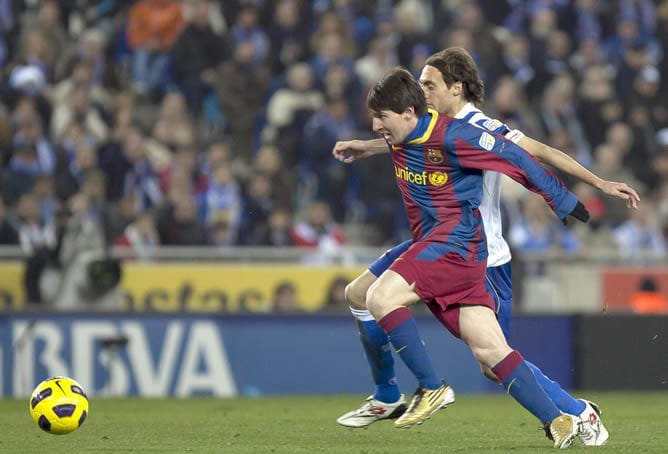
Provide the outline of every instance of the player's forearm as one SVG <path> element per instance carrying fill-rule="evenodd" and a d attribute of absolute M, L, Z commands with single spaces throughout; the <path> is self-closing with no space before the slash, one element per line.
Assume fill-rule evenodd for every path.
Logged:
<path fill-rule="evenodd" d="M 523 137 L 518 143 L 524 149 L 535 157 L 542 163 L 549 165 L 586 183 L 600 190 L 605 180 L 603 180 L 588 170 L 574 159 L 565 153 L 559 150 L 527 137 Z"/>
<path fill-rule="evenodd" d="M 389 152 L 389 148 L 387 142 L 383 139 L 373 139 L 369 140 L 363 141 L 367 148 L 368 156 L 369 156 L 386 152 Z"/>

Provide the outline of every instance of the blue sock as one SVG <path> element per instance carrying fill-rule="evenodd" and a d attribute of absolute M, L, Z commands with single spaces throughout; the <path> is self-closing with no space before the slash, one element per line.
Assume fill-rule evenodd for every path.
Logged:
<path fill-rule="evenodd" d="M 575 415 L 580 415 L 584 410 L 586 406 L 584 402 L 574 398 L 564 390 L 561 388 L 560 384 L 547 377 L 537 366 L 526 360 L 523 360 L 533 372 L 539 384 L 544 390 L 548 396 L 561 411 Z"/>
<path fill-rule="evenodd" d="M 548 424 L 562 413 L 560 411 L 540 386 L 534 374 L 522 357 L 520 353 L 514 350 L 496 365 L 492 369 L 508 393 L 526 409 L 539 419 L 544 424 Z"/>
<path fill-rule="evenodd" d="M 360 337 L 373 378 L 376 388 L 374 398 L 382 402 L 389 403 L 397 402 L 400 398 L 400 394 L 394 369 L 394 360 L 389 339 L 387 335 L 380 326 L 367 311 L 365 311 L 371 319 L 360 320 L 358 317 L 357 321 Z"/>
<path fill-rule="evenodd" d="M 443 382 L 438 376 L 432 364 L 425 347 L 420 337 L 415 320 L 407 308 L 403 307 L 393 311 L 377 322 L 388 335 L 391 342 L 395 349 L 406 365 L 413 373 L 420 385 L 427 389 L 436 389 L 442 386 Z"/>

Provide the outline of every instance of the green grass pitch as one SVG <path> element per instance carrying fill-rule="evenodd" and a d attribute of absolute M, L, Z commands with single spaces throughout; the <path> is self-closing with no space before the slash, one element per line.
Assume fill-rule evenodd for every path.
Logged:
<path fill-rule="evenodd" d="M 390 421 L 380 421 L 365 429 L 348 429 L 337 425 L 334 420 L 341 414 L 357 406 L 365 396 L 277 397 L 253 399 L 214 399 L 210 398 L 158 400 L 134 399 L 91 399 L 90 415 L 82 428 L 69 435 L 57 436 L 44 433 L 30 419 L 27 400 L 0 400 L 0 453 L 43 453 L 66 454 L 95 452 L 104 453 L 369 453 L 537 453 L 554 451 L 536 420 L 521 409 L 510 397 L 502 395 L 459 395 L 454 405 L 437 413 L 423 425 L 403 430 L 395 429 Z M 570 450 L 623 453 L 668 453 L 668 393 L 586 393 L 588 398 L 596 400 L 603 409 L 603 420 L 611 434 L 608 445 L 598 448 L 586 448 L 574 445 Z"/>

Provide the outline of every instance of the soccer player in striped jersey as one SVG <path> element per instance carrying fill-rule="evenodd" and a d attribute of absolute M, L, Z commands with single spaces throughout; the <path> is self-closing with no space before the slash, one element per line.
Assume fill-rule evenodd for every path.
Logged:
<path fill-rule="evenodd" d="M 479 207 L 483 192 L 483 169 L 502 172 L 543 197 L 559 218 L 565 221 L 569 215 L 586 222 L 589 216 L 581 202 L 557 178 L 542 167 L 521 148 L 502 136 L 479 128 L 466 121 L 445 116 L 427 107 L 426 99 L 419 84 L 408 71 L 397 67 L 371 88 L 367 100 L 367 107 L 373 118 L 373 130 L 389 143 L 397 181 L 411 227 L 413 242 L 381 275 L 367 293 L 367 308 L 387 335 L 396 352 L 418 380 L 419 385 L 406 412 L 394 422 L 395 427 L 402 428 L 422 423 L 436 411 L 454 401 L 454 392 L 435 372 L 408 306 L 422 301 L 448 330 L 468 344 L 477 360 L 485 367 L 491 370 L 510 395 L 540 420 L 557 448 L 569 447 L 578 432 L 577 416 L 562 413 L 548 397 L 519 352 L 509 347 L 496 318 L 494 301 L 485 279 L 487 244 Z"/>
<path fill-rule="evenodd" d="M 542 161 L 579 178 L 607 194 L 625 199 L 630 207 L 637 207 L 638 197 L 633 189 L 624 184 L 605 181 L 595 176 L 565 154 L 526 136 L 519 131 L 512 131 L 505 125 L 484 115 L 477 107 L 483 102 L 483 87 L 474 62 L 466 51 L 460 48 L 450 48 L 433 55 L 428 61 L 421 75 L 422 87 L 430 107 L 454 117 L 461 118 L 505 136 L 517 143 Z M 407 407 L 396 383 L 392 354 L 388 347 L 388 338 L 366 308 L 366 294 L 368 289 L 399 255 L 413 243 L 409 240 L 393 248 L 377 260 L 346 288 L 346 297 L 359 326 L 360 336 L 376 385 L 376 392 L 366 400 L 360 408 L 345 414 L 336 421 L 348 427 L 364 427 L 380 419 L 399 417 Z M 489 252 L 487 275 L 489 286 L 494 292 L 498 319 L 504 333 L 508 338 L 511 313 L 510 249 L 501 234 L 500 195 L 500 178 L 496 172 L 485 172 L 483 182 L 485 188 L 480 207 L 487 236 Z M 580 416 L 585 423 L 579 436 L 586 445 L 602 445 L 607 439 L 607 432 L 600 422 L 598 408 L 585 401 L 577 400 L 562 390 L 559 384 L 550 380 L 535 366 L 529 363 L 543 388 L 562 411 Z M 333 154 L 345 163 L 388 150 L 385 141 L 380 139 L 373 141 L 348 141 L 336 143 Z M 492 381 L 497 379 L 490 370 L 483 368 L 485 373 Z"/>

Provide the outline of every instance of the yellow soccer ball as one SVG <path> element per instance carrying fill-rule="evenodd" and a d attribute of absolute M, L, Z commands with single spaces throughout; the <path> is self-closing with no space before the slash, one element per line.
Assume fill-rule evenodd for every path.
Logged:
<path fill-rule="evenodd" d="M 89 412 L 89 405 L 87 396 L 80 384 L 71 378 L 63 377 L 55 377 L 44 380 L 36 386 L 30 398 L 29 408 L 33 421 L 44 431 L 53 434 L 65 434 L 73 432 L 83 424 Z"/>

